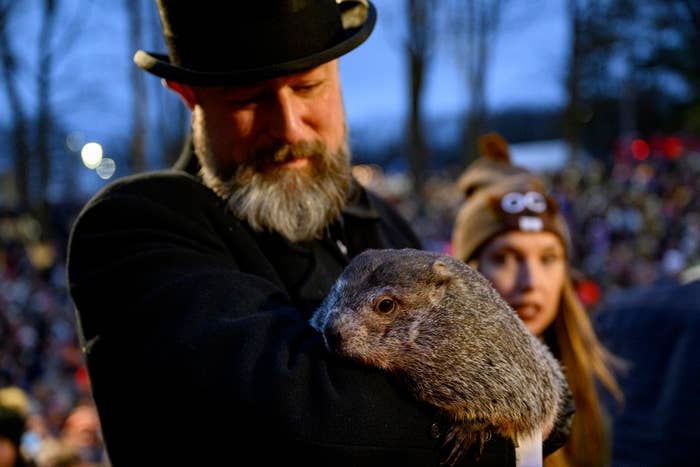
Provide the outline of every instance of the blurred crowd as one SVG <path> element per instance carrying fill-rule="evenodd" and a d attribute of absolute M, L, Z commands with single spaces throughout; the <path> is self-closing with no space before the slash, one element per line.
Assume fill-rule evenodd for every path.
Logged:
<path fill-rule="evenodd" d="M 642 162 L 631 158 L 607 165 L 596 158 L 569 165 L 562 170 L 543 174 L 560 206 L 572 232 L 574 247 L 572 262 L 575 266 L 581 298 L 592 312 L 603 299 L 636 286 L 644 286 L 671 278 L 700 260 L 700 149 L 694 147 L 673 157 L 653 153 Z M 410 218 L 429 249 L 451 253 L 450 234 L 457 209 L 465 197 L 455 189 L 454 182 L 460 171 L 454 169 L 427 179 L 423 207 L 408 195 L 409 184 L 405 174 L 381 175 L 368 178 L 368 183 L 393 200 L 404 215 Z"/>
<path fill-rule="evenodd" d="M 552 179 L 556 192 L 574 233 L 577 257 L 575 261 L 583 273 L 600 285 L 603 294 L 608 296 L 635 286 L 644 286 L 673 277 L 700 259 L 700 198 L 698 194 L 700 186 L 700 154 L 688 152 L 676 159 L 661 158 L 640 163 L 617 164 L 608 173 L 595 164 L 582 172 L 565 171 Z"/>
<path fill-rule="evenodd" d="M 0 218 L 0 362 L 0 392 L 0 411 L 0 438 L 15 440 L 18 448 L 39 467 L 94 467 L 107 465 L 102 444 L 99 422 L 90 393 L 88 380 L 77 338 L 73 310 L 67 291 L 64 261 L 67 229 L 57 233 L 51 240 L 41 239 L 39 222 L 27 213 L 6 210 Z M 27 429 L 18 438 L 13 420 L 17 413 L 25 420 Z M 63 225 L 68 225 L 71 218 L 65 218 Z"/>
<path fill-rule="evenodd" d="M 68 227 L 49 242 L 39 240 L 37 220 L 24 212 L 2 212 L 0 219 L 0 388 L 11 386 L 21 389 L 28 398 L 23 410 L 29 426 L 20 441 L 23 450 L 38 459 L 48 451 L 68 453 L 80 461 L 61 465 L 108 466 L 101 441 L 99 424 L 94 407 L 74 325 L 74 312 L 67 292 L 64 259 Z M 700 152 L 686 151 L 676 157 L 652 157 L 643 161 L 626 161 L 609 167 L 595 160 L 568 167 L 560 172 L 546 174 L 574 236 L 575 258 L 580 274 L 580 294 L 591 310 L 605 297 L 633 286 L 644 285 L 671 277 L 700 258 Z M 462 198 L 452 185 L 459 171 L 436 174 L 427 180 L 424 205 L 410 197 L 405 175 L 376 174 L 366 168 L 357 169 L 364 182 L 392 199 L 422 237 L 426 248 L 450 253 L 449 239 L 455 212 Z M 64 210 L 64 226 L 69 226 L 75 211 Z M 57 465 L 45 460 L 44 466 Z"/>

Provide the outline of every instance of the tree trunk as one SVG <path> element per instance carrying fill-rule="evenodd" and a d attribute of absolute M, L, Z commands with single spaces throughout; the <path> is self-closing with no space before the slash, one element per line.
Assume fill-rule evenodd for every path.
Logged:
<path fill-rule="evenodd" d="M 16 206 L 20 209 L 28 208 L 29 202 L 29 181 L 28 176 L 32 153 L 29 146 L 28 129 L 28 123 L 26 115 L 15 79 L 16 61 L 9 39 L 7 29 L 11 7 L 3 5 L 0 9 L 0 60 L 2 76 L 2 80 L 8 100 L 10 113 L 12 117 L 12 132 L 14 152 L 14 158 L 15 188 L 14 199 Z"/>
<path fill-rule="evenodd" d="M 51 42 L 53 35 L 55 21 L 55 0 L 44 0 L 42 21 L 38 45 L 39 63 L 37 79 L 38 111 L 36 134 L 37 145 L 36 149 L 39 165 L 39 178 L 37 190 L 37 216 L 41 226 L 42 238 L 52 235 L 50 218 L 48 192 L 51 171 L 50 142 L 53 131 L 51 115 L 51 75 L 53 68 L 53 56 Z"/>
<path fill-rule="evenodd" d="M 132 115 L 133 123 L 132 136 L 130 144 L 130 170 L 135 173 L 144 171 L 146 167 L 145 155 L 146 137 L 146 126 L 148 110 L 148 97 L 145 80 L 145 73 L 134 65 L 131 69 L 130 73 L 133 90 L 132 97 Z M 124 0 L 130 28 L 129 41 L 131 50 L 136 50 L 143 47 L 143 36 L 141 24 L 141 8 L 142 2 L 138 0 Z"/>
<path fill-rule="evenodd" d="M 582 21 L 583 21 L 581 8 L 577 0 L 568 0 L 568 10 L 571 32 L 571 39 L 569 61 L 566 78 L 567 102 L 564 115 L 565 135 L 568 144 L 569 152 L 568 160 L 572 165 L 577 162 L 581 144 L 581 126 L 579 122 L 578 113 L 581 106 L 580 85 L 582 52 L 581 47 Z"/>
<path fill-rule="evenodd" d="M 410 112 L 408 118 L 408 149 L 409 165 L 413 184 L 412 193 L 420 213 L 423 209 L 423 190 L 425 182 L 429 154 L 423 130 L 422 113 L 422 99 L 424 88 L 426 68 L 432 40 L 431 35 L 433 31 L 433 2 L 429 0 L 409 0 L 408 16 L 409 26 L 409 38 L 407 48 L 409 71 Z"/>
<path fill-rule="evenodd" d="M 470 98 L 470 104 L 467 110 L 463 135 L 465 163 L 469 164 L 477 155 L 477 139 L 484 132 L 487 115 L 488 117 L 486 94 L 486 80 L 490 62 L 490 46 L 498 27 L 502 5 L 499 0 L 483 2 L 476 0 L 462 0 L 453 3 L 457 43 L 465 45 L 460 50 L 463 54 L 468 94 Z"/>

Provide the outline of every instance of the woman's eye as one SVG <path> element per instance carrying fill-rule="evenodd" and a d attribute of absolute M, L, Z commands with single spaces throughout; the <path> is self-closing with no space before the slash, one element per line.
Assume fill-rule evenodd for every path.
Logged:
<path fill-rule="evenodd" d="M 502 254 L 498 254 L 500 255 L 493 255 L 492 258 L 491 258 L 494 263 L 499 264 L 504 264 L 506 261 L 506 255 Z"/>
<path fill-rule="evenodd" d="M 549 265 L 557 263 L 559 261 L 560 257 L 557 255 L 551 254 L 553 255 L 547 255 L 543 256 L 542 261 L 543 264 L 545 264 Z"/>
<path fill-rule="evenodd" d="M 395 308 L 396 304 L 394 300 L 387 298 L 385 298 L 376 303 L 376 310 L 381 313 L 388 313 L 392 312 Z"/>
<path fill-rule="evenodd" d="M 505 253 L 495 253 L 490 256 L 490 259 L 494 264 L 503 265 L 509 262 L 514 260 L 514 256 L 513 254 L 504 252 Z"/>

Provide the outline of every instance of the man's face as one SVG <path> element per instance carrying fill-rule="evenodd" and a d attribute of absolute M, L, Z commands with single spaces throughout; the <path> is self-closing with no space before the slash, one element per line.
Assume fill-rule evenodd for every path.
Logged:
<path fill-rule="evenodd" d="M 227 200 L 235 216 L 247 220 L 255 229 L 276 231 L 292 241 L 303 241 L 319 237 L 326 226 L 339 214 L 349 189 L 350 163 L 337 59 L 310 70 L 245 86 L 229 87 L 193 87 L 195 102 L 193 109 L 193 140 L 205 183 Z"/>

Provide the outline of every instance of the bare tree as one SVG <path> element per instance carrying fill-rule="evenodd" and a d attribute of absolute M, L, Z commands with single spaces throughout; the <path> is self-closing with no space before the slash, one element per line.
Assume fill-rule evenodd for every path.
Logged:
<path fill-rule="evenodd" d="M 59 7 L 70 3 L 57 0 L 40 0 L 29 7 L 35 8 L 25 17 L 26 8 L 13 8 L 17 6 L 26 7 L 28 2 L 19 2 L 12 0 L 0 0 L 0 72 L 2 76 L 0 84 L 4 89 L 9 104 L 14 154 L 13 161 L 16 183 L 14 200 L 17 208 L 34 212 L 41 224 L 43 237 L 50 236 L 49 207 L 48 191 L 55 173 L 54 160 L 55 147 L 51 145 L 61 124 L 54 112 L 53 102 L 56 93 L 52 84 L 61 61 L 71 55 L 66 53 L 82 29 L 82 23 L 76 20 L 67 22 L 58 20 Z M 11 25 L 25 30 L 29 28 L 37 31 L 36 40 L 27 39 L 31 34 L 19 36 L 11 34 Z M 85 5 L 71 4 L 77 8 L 76 18 L 84 18 Z M 27 53 L 31 46 L 36 46 L 36 54 Z"/>
<path fill-rule="evenodd" d="M 36 73 L 38 102 L 37 112 L 36 149 L 39 165 L 39 177 L 37 189 L 37 212 L 43 235 L 50 235 L 49 209 L 47 192 L 51 170 L 50 140 L 53 133 L 52 123 L 51 90 L 54 52 L 56 51 L 52 46 L 52 40 L 54 36 L 54 31 L 56 11 L 56 0 L 42 0 L 42 6 L 41 23 L 38 44 L 38 72 Z"/>
<path fill-rule="evenodd" d="M 148 97 L 144 73 L 137 66 L 132 66 L 130 70 L 130 77 L 133 89 L 132 98 L 132 112 L 133 126 L 130 144 L 130 168 L 132 172 L 140 172 L 145 170 L 146 131 L 148 112 Z M 125 6 L 129 28 L 129 42 L 133 51 L 143 46 L 144 33 L 141 24 L 143 13 L 141 6 L 144 2 L 140 0 L 125 0 Z"/>
<path fill-rule="evenodd" d="M 408 60 L 409 96 L 410 110 L 408 118 L 407 134 L 409 164 L 413 182 L 413 195 L 420 209 L 422 209 L 422 194 L 428 162 L 430 156 L 423 129 L 423 113 L 422 98 L 425 86 L 425 79 L 431 56 L 436 28 L 436 16 L 437 0 L 408 0 L 407 16 L 408 34 L 405 47 Z"/>
<path fill-rule="evenodd" d="M 565 81 L 565 87 L 567 94 L 567 101 L 564 114 L 565 135 L 569 149 L 568 161 L 572 164 L 576 164 L 581 147 L 582 131 L 582 120 L 581 116 L 584 111 L 584 106 L 581 95 L 581 84 L 584 56 L 583 37 L 587 28 L 587 22 L 585 18 L 588 0 L 568 0 L 567 5 L 568 22 L 571 33 L 571 40 L 569 48 L 568 63 Z"/>
<path fill-rule="evenodd" d="M 564 130 L 569 149 L 568 159 L 570 164 L 575 165 L 579 162 L 586 126 L 594 117 L 595 110 L 593 101 L 601 96 L 617 95 L 622 105 L 621 126 L 625 132 L 633 132 L 634 121 L 633 83 L 625 77 L 621 83 L 609 73 L 611 56 L 615 54 L 620 55 L 628 55 L 624 49 L 629 47 L 629 43 L 624 40 L 624 22 L 620 20 L 632 12 L 635 2 L 628 0 L 618 0 L 614 2 L 599 0 L 567 0 L 567 17 L 571 34 L 565 80 L 567 99 L 564 111 Z M 616 47 L 623 49 L 616 52 Z"/>
<path fill-rule="evenodd" d="M 9 104 L 9 109 L 11 113 L 13 146 L 14 150 L 13 158 L 15 177 L 15 197 L 16 203 L 20 208 L 27 207 L 29 203 L 29 186 L 28 175 L 32 152 L 29 147 L 28 122 L 27 111 L 22 100 L 16 80 L 16 73 L 18 66 L 9 36 L 8 30 L 12 7 L 18 5 L 10 0 L 0 1 L 0 60 L 2 76 L 2 80 Z"/>
<path fill-rule="evenodd" d="M 464 141 L 466 156 L 466 160 L 470 161 L 476 154 L 476 142 L 479 136 L 483 131 L 487 114 L 486 85 L 491 56 L 490 49 L 498 29 L 503 2 L 502 0 L 449 0 L 449 26 L 448 30 L 454 39 L 455 52 L 458 62 L 463 65 L 470 102 L 465 120 Z"/>

